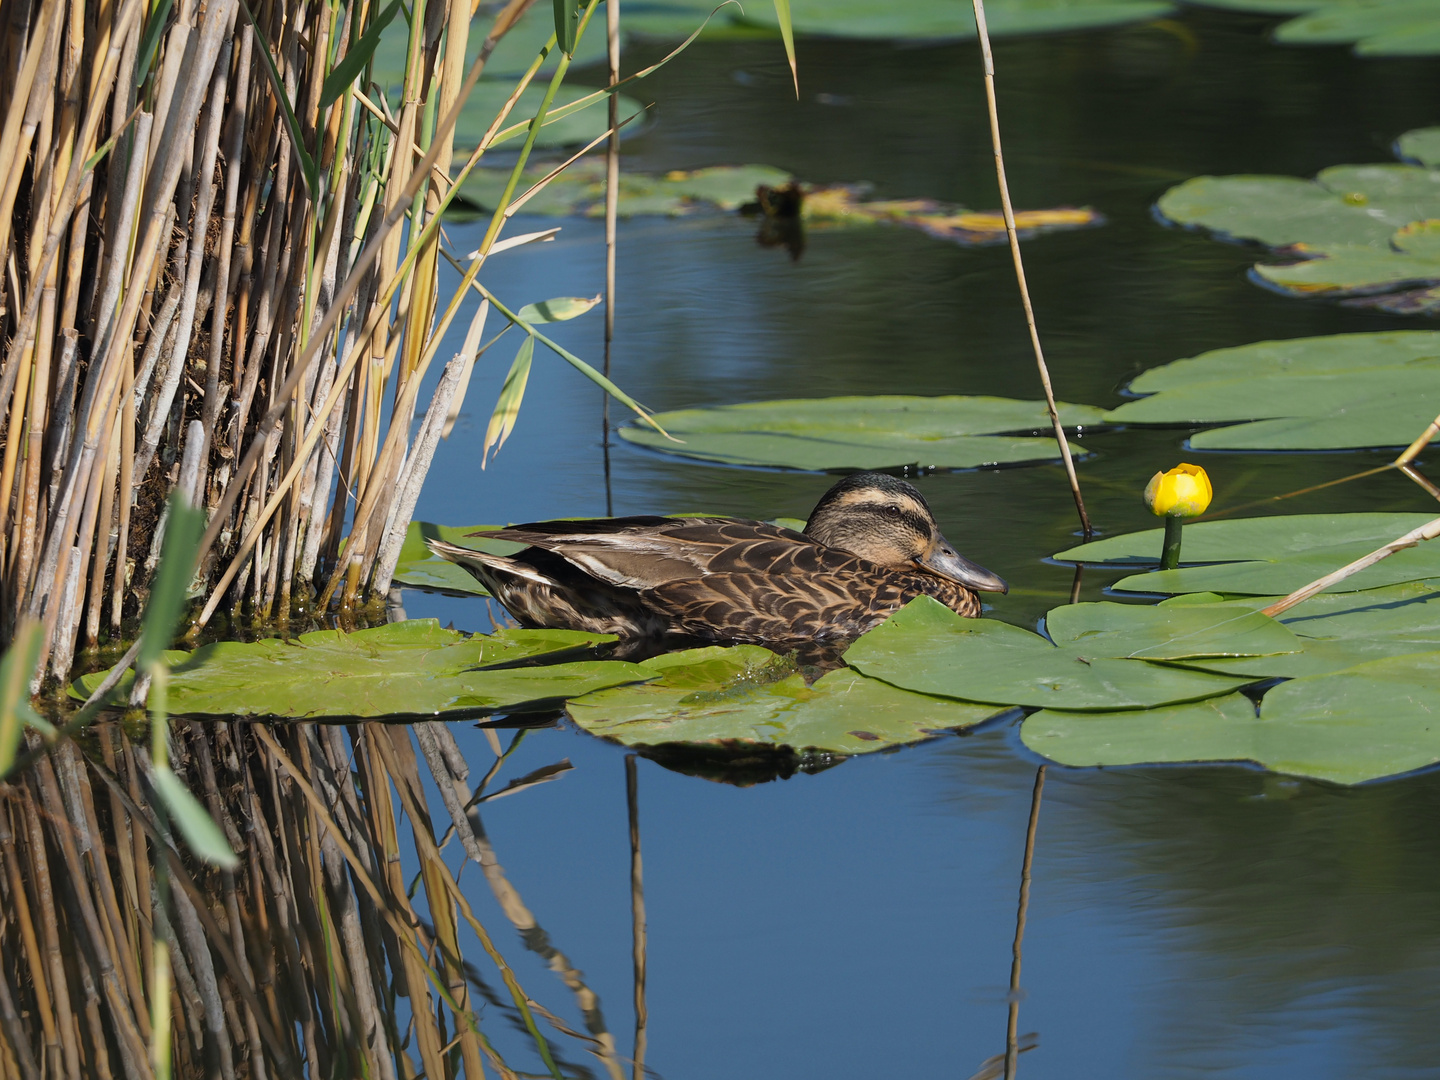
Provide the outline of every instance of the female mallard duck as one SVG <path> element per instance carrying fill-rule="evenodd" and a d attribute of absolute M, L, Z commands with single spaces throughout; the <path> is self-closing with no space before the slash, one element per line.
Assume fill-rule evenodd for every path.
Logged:
<path fill-rule="evenodd" d="M 736 642 L 823 641 L 853 637 L 870 629 L 919 594 L 930 595 L 963 616 L 977 617 L 982 609 L 976 591 L 1007 592 L 1003 579 L 960 556 L 943 537 L 924 498 L 912 484 L 884 474 L 860 472 L 835 484 L 815 506 L 803 533 L 758 521 L 726 518 L 635 517 L 541 522 L 470 534 L 531 545 L 507 558 L 431 539 L 430 550 L 470 571 L 522 625 L 612 633 L 628 638 L 673 635 Z"/>

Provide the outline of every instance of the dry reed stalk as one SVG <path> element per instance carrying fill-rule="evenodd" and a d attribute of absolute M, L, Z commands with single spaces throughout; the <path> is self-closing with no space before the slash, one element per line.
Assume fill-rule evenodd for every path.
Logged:
<path fill-rule="evenodd" d="M 492 49 L 534 0 L 512 0 L 495 18 L 476 62 L 465 69 L 471 5 L 447 0 L 420 5 L 408 36 L 403 90 L 396 112 L 359 77 L 335 94 L 325 82 L 381 11 L 363 0 L 297 6 L 181 3 L 159 24 L 140 0 L 108 0 L 90 14 L 81 0 L 18 0 L 7 8 L 10 94 L 0 119 L 0 153 L 31 164 L 0 179 L 0 255 L 7 267 L 0 416 L 11 433 L 0 461 L 0 628 L 30 611 L 46 626 L 45 660 L 57 676 L 70 664 L 83 620 L 86 641 L 98 640 L 107 596 L 113 635 L 147 595 L 153 557 L 130 569 L 132 551 L 158 551 L 157 515 L 187 418 L 199 418 L 206 434 L 203 502 L 211 512 L 199 570 L 211 613 L 227 592 L 287 611 L 320 580 L 347 605 L 383 582 L 426 455 L 406 437 L 418 387 L 459 304 L 438 297 L 439 219 L 452 197 L 455 119 Z M 456 177 L 464 177 L 495 140 L 529 126 L 524 157 L 545 114 L 505 125 L 544 57 L 534 62 Z M 348 506 L 356 511 L 348 561 L 337 558 Z M 494 217 L 483 249 L 493 247 L 513 205 Z M 568 58 L 546 92 L 546 110 Z"/>
<path fill-rule="evenodd" d="M 972 0 L 982 54 L 987 107 L 1001 203 L 1016 277 L 1022 300 L 1028 330 L 1055 437 L 1060 448 L 1065 470 L 1085 538 L 1087 542 L 1094 533 L 1086 510 L 1068 441 L 1059 417 L 1048 369 L 1045 360 L 1026 280 L 1014 214 L 1007 183 L 999 125 L 995 83 L 995 71 L 983 0 Z"/>

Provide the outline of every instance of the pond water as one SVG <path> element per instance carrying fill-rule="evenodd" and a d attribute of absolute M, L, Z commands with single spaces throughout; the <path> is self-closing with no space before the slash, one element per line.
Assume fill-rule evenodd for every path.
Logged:
<path fill-rule="evenodd" d="M 637 764 L 648 937 L 648 1067 L 664 1078 L 971 1076 L 1005 1047 L 1010 1002 L 1017 1001 L 1026 1077 L 1430 1077 L 1440 1056 L 1440 776 L 1432 773 L 1349 790 L 1233 766 L 1071 770 L 1049 767 L 1038 818 L 1020 994 L 1008 990 L 1018 891 L 1038 760 L 1021 746 L 1013 721 L 745 789 Z M 1256 252 L 1157 224 L 1150 207 L 1166 187 L 1198 173 L 1312 173 L 1330 164 L 1388 160 L 1395 135 L 1436 121 L 1440 66 L 1434 60 L 1356 60 L 1343 50 L 1270 46 L 1264 19 L 1191 11 L 1154 25 L 997 44 L 1001 115 L 1016 208 L 1093 205 L 1108 224 L 1026 243 L 1027 269 L 1058 397 L 1111 406 L 1134 373 L 1171 359 L 1266 338 L 1417 327 L 1413 320 L 1276 297 L 1245 280 Z M 1040 395 L 1006 248 L 963 249 L 902 229 L 812 230 L 800 259 L 756 244 L 753 221 L 720 215 L 621 223 L 615 380 L 653 409 L 802 396 L 882 393 Z M 625 167 L 648 171 L 765 161 L 813 182 L 872 182 L 879 197 L 929 196 L 987 210 L 997 204 L 976 47 L 801 41 L 801 102 L 795 103 L 777 42 L 700 43 L 641 88 L 654 119 L 625 143 Z M 510 355 L 503 346 L 478 369 L 460 425 L 441 449 L 415 516 L 452 525 L 563 516 L 700 511 L 753 517 L 804 516 L 833 477 L 692 464 L 617 444 L 604 471 L 599 392 L 552 356 L 539 356 L 515 434 L 488 470 L 476 468 L 485 424 Z M 568 757 L 575 770 L 486 810 L 489 837 L 524 901 L 598 994 L 624 1054 L 634 1019 L 625 753 L 616 747 L 560 727 L 531 732 L 514 755 L 514 775 Z M 959 549 L 1013 583 L 989 614 L 1027 627 L 1070 594 L 1072 571 L 1044 559 L 1074 542 L 1075 512 L 1058 465 L 921 476 L 916 480 Z M 1107 534 L 1150 526 L 1139 496 L 1148 475 L 1188 458 L 1210 471 L 1219 509 L 1382 463 L 1381 454 L 1201 454 L 1183 450 L 1184 430 L 1086 435 L 1080 474 L 1093 520 Z M 600 223 L 567 219 L 557 242 L 507 253 L 491 263 L 490 284 L 508 304 L 602 290 L 604 250 Z M 1285 504 L 1294 510 L 1426 510 L 1422 491 L 1395 474 Z M 405 590 L 406 613 L 485 630 L 485 604 Z M 512 937 L 502 942 L 527 989 L 579 1024 L 543 962 Z M 554 333 L 587 360 L 601 356 L 599 311 Z M 473 869 L 460 879 L 483 918 L 505 922 Z M 455 733 L 473 762 L 493 761 L 484 734 L 465 723 Z M 1081 594 L 1099 600 L 1111 575 L 1088 571 Z M 451 226 L 455 250 L 470 250 L 479 226 Z M 635 49 L 626 70 L 660 52 Z"/>

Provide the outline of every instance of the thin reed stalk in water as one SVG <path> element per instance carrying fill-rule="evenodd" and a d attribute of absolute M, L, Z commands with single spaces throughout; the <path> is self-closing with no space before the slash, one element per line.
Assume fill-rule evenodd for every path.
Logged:
<path fill-rule="evenodd" d="M 1008 239 L 1031 342 L 1054 433 L 1061 452 L 1065 470 L 1080 521 L 1084 537 L 1087 541 L 1093 536 L 1093 529 L 1086 510 L 1068 441 L 1059 416 L 1048 370 L 1039 336 L 1025 274 L 1013 208 L 1008 188 L 999 125 L 995 85 L 995 71 L 983 0 L 972 0 L 982 54 L 986 96 L 997 179 Z"/>

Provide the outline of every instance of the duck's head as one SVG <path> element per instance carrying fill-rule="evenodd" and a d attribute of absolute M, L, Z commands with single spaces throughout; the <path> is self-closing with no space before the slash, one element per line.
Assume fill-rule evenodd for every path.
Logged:
<path fill-rule="evenodd" d="M 912 484 L 885 474 L 866 472 L 848 476 L 833 486 L 815 507 L 804 530 L 807 535 L 827 546 L 845 550 L 882 566 L 916 568 L 957 581 L 977 591 L 1006 593 L 1009 587 L 999 576 L 962 557 L 943 536 L 925 499 Z"/>

